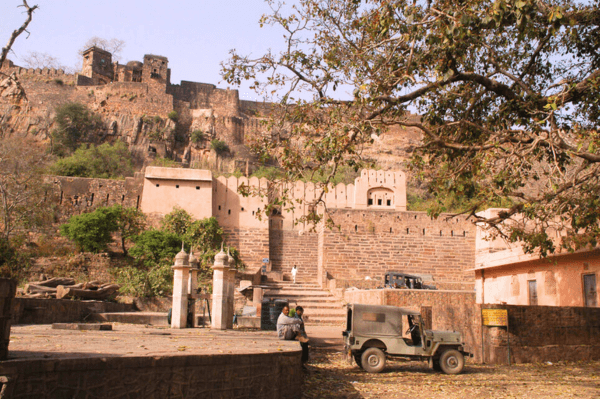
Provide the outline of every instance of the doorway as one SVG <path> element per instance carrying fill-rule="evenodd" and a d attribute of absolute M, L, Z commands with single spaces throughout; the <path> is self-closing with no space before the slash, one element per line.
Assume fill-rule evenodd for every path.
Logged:
<path fill-rule="evenodd" d="M 596 274 L 588 274 L 583 276 L 584 290 L 584 302 L 586 307 L 597 307 L 597 297 Z"/>
<path fill-rule="evenodd" d="M 536 306 L 538 305 L 537 284 L 536 280 L 530 280 L 532 281 L 528 281 L 529 297 L 529 305 Z"/>

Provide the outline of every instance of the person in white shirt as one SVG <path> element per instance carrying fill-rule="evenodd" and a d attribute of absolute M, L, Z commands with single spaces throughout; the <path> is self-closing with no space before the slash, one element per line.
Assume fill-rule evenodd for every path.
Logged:
<path fill-rule="evenodd" d="M 291 271 L 291 273 L 293 278 L 293 282 L 295 285 L 296 281 L 297 269 L 296 265 L 294 265 Z"/>

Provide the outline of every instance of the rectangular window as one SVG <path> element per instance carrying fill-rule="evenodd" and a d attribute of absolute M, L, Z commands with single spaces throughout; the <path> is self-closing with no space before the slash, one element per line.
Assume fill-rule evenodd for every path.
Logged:
<path fill-rule="evenodd" d="M 596 274 L 588 274 L 583 276 L 584 286 L 584 302 L 586 307 L 597 307 L 597 297 Z"/>
<path fill-rule="evenodd" d="M 373 199 L 368 199 L 368 205 L 373 205 Z"/>
<path fill-rule="evenodd" d="M 362 321 L 377 322 L 381 323 L 385 322 L 385 314 L 381 313 L 372 313 L 366 312 L 362 314 Z"/>
<path fill-rule="evenodd" d="M 532 281 L 528 281 L 529 295 L 529 305 L 538 305 L 537 284 L 538 283 L 534 280 L 530 280 Z"/>

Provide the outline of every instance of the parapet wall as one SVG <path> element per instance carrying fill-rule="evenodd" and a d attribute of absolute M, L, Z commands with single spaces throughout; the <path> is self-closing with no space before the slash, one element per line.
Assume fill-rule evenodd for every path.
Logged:
<path fill-rule="evenodd" d="M 360 177 L 356 178 L 354 184 L 347 184 L 330 185 L 322 199 L 328 210 L 343 209 L 354 209 L 377 210 L 386 212 L 406 210 L 406 178 L 404 172 L 396 171 L 385 171 L 363 170 Z M 249 178 L 232 176 L 228 178 L 222 176 L 217 178 L 214 187 L 214 203 L 213 213 L 223 226 L 234 227 L 254 226 L 264 226 L 255 220 L 255 211 L 263 210 L 267 200 L 255 196 L 243 197 L 237 192 L 241 186 L 250 186 L 258 188 L 265 196 L 269 188 L 269 182 L 265 179 Z M 311 182 L 296 181 L 288 186 L 290 202 L 282 206 L 280 218 L 272 220 L 271 228 L 275 229 L 303 231 L 310 227 L 304 224 L 296 224 L 297 220 L 311 212 L 313 203 L 319 198 L 324 189 Z"/>
<path fill-rule="evenodd" d="M 54 197 L 60 207 L 61 213 L 65 218 L 70 216 L 92 211 L 99 207 L 108 206 L 119 204 L 125 207 L 134 207 L 139 208 L 141 204 L 142 188 L 143 182 L 140 175 L 136 178 L 127 178 L 124 180 L 118 180 L 91 178 L 50 176 L 46 177 L 47 182 L 53 184 L 54 190 Z"/>

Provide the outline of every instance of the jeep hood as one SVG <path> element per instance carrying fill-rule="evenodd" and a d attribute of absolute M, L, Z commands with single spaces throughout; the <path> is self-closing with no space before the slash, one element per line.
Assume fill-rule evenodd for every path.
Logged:
<path fill-rule="evenodd" d="M 448 343 L 461 343 L 461 334 L 458 332 L 449 331 L 431 330 L 425 330 L 425 334 L 427 339 L 431 339 L 435 342 Z"/>

